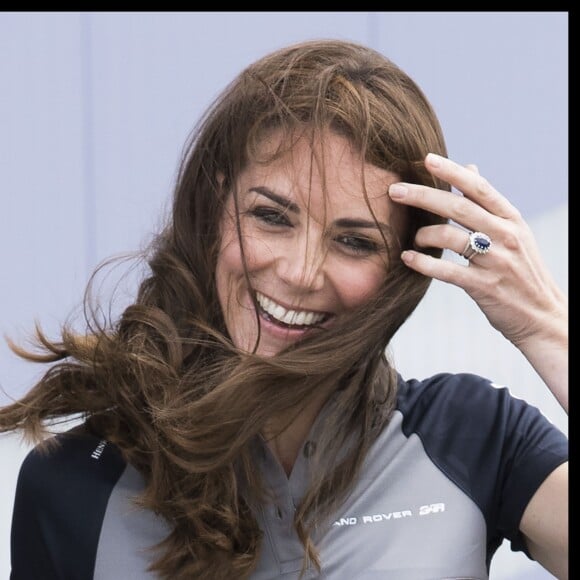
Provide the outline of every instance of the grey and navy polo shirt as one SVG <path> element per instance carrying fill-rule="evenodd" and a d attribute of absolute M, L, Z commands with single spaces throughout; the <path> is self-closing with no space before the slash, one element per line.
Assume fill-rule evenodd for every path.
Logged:
<path fill-rule="evenodd" d="M 397 409 L 366 457 L 360 478 L 332 519 L 314 537 L 321 557 L 321 572 L 309 567 L 304 577 L 334 580 L 406 580 L 487 579 L 492 556 L 505 537 L 515 550 L 527 551 L 518 526 L 526 505 L 545 478 L 568 457 L 568 439 L 539 410 L 485 379 L 471 374 L 440 374 L 423 381 L 399 379 Z M 155 578 L 147 569 L 154 556 L 148 549 L 166 537 L 170 530 L 164 519 L 136 507 L 132 500 L 144 487 L 142 476 L 122 459 L 118 450 L 111 444 L 88 435 L 63 434 L 59 448 L 48 456 L 33 449 L 22 464 L 17 484 L 11 537 L 12 580 L 103 580 Z M 259 561 L 251 580 L 298 579 L 305 554 L 292 524 L 294 511 L 308 487 L 310 457 L 316 446 L 316 435 L 324 424 L 324 408 L 288 477 L 263 442 L 257 441 L 256 461 L 274 498 L 255 512 L 264 534 Z"/>

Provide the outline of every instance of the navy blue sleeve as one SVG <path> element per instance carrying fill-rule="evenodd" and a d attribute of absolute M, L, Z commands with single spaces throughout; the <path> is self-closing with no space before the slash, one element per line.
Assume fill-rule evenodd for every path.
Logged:
<path fill-rule="evenodd" d="M 541 484 L 553 470 L 567 460 L 569 450 L 567 437 L 535 407 L 522 400 L 512 396 L 507 388 L 494 386 L 489 380 L 476 375 L 464 374 L 439 374 L 423 382 L 416 381 L 400 382 L 406 393 L 402 398 L 405 434 L 417 433 L 432 461 L 479 506 L 486 520 L 488 539 L 488 561 L 505 537 L 510 541 L 513 549 L 529 554 L 519 527 L 524 510 Z"/>
<path fill-rule="evenodd" d="M 117 449 L 111 445 L 92 436 L 77 434 L 57 435 L 58 447 L 49 451 L 42 451 L 38 448 L 33 449 L 24 460 L 18 476 L 11 530 L 11 580 L 87 580 L 92 578 L 101 527 L 110 493 L 123 471 L 125 464 Z"/>

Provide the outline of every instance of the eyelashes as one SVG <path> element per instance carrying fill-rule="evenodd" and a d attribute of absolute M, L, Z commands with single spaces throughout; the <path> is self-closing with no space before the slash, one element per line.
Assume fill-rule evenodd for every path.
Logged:
<path fill-rule="evenodd" d="M 380 251 L 381 247 L 373 240 L 365 236 L 352 234 L 341 234 L 335 238 L 336 241 L 344 246 L 354 253 L 365 255 L 377 253 Z"/>
<path fill-rule="evenodd" d="M 384 245 L 376 241 L 372 238 L 357 232 L 341 232 L 333 237 L 333 241 L 338 244 L 343 252 L 353 255 L 360 256 L 367 256 L 385 251 Z M 245 212 L 255 219 L 261 224 L 266 226 L 270 229 L 291 229 L 295 227 L 288 215 L 287 210 L 279 209 L 269 206 L 256 206 Z"/>
<path fill-rule="evenodd" d="M 292 227 L 292 224 L 289 219 L 286 212 L 278 209 L 266 206 L 258 206 L 253 208 L 248 212 L 259 220 L 268 225 L 275 226 L 285 226 Z"/>

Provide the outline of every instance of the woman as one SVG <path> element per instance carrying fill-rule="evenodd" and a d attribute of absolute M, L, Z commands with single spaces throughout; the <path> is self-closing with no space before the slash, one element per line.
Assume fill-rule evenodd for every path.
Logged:
<path fill-rule="evenodd" d="M 149 271 L 133 304 L 107 325 L 90 318 L 86 334 L 64 326 L 60 341 L 52 342 L 39 331 L 40 354 L 13 347 L 23 358 L 51 364 L 43 378 L 22 400 L 0 411 L 0 430 L 21 429 L 39 445 L 23 463 L 17 487 L 12 532 L 12 580 L 27 578 L 388 578 L 487 578 L 492 555 L 505 537 L 559 578 L 567 578 L 567 439 L 535 409 L 479 376 L 442 374 L 421 381 L 400 377 L 384 353 L 389 341 L 421 300 L 432 277 L 461 287 L 476 301 L 493 326 L 521 350 L 562 405 L 567 410 L 567 304 L 541 260 L 531 233 L 516 209 L 470 166 L 462 167 L 448 159 L 440 126 L 424 94 L 403 71 L 375 51 L 346 41 L 312 41 L 282 49 L 262 58 L 240 74 L 215 102 L 193 135 L 179 173 L 170 220 L 148 254 Z M 81 413 L 82 424 L 57 437 L 46 438 L 46 422 Z M 445 247 L 466 257 L 465 265 L 440 259 Z"/>

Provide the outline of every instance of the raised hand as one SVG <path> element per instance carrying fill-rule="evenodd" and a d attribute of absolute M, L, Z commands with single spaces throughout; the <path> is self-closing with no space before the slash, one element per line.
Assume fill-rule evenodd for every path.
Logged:
<path fill-rule="evenodd" d="M 425 275 L 463 288 L 478 305 L 492 325 L 521 350 L 545 381 L 563 406 L 567 409 L 567 372 L 568 320 L 567 299 L 543 261 L 532 231 L 517 209 L 480 174 L 474 165 L 462 166 L 441 156 L 430 154 L 425 158 L 425 166 L 433 175 L 450 184 L 461 194 L 409 183 L 392 184 L 389 191 L 392 201 L 422 208 L 455 222 L 424 227 L 418 231 L 415 240 L 416 249 L 403 251 L 402 258 L 406 265 Z M 466 258 L 465 264 L 426 255 L 419 250 L 428 246 L 451 250 Z"/>

